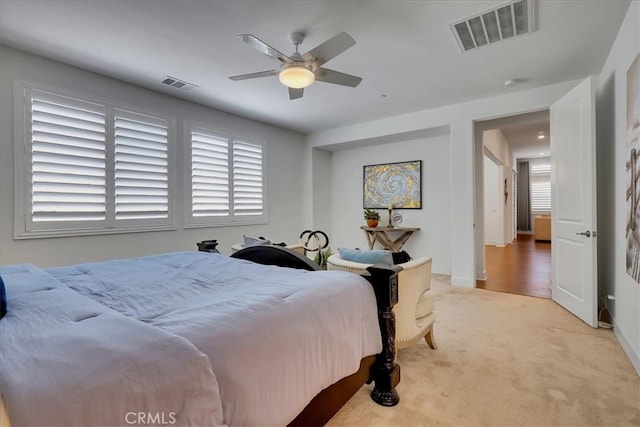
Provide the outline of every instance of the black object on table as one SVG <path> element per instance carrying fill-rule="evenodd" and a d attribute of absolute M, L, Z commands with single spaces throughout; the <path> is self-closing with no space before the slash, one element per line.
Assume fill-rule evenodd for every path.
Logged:
<path fill-rule="evenodd" d="M 197 245 L 199 251 L 201 251 L 213 253 L 220 253 L 216 248 L 218 244 L 217 240 L 203 240 L 205 241 L 198 242 Z"/>

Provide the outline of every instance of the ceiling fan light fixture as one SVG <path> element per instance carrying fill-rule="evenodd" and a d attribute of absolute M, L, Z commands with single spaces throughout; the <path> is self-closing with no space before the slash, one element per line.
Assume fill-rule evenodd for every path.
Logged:
<path fill-rule="evenodd" d="M 279 79 L 282 84 L 290 88 L 299 89 L 305 88 L 311 85 L 315 80 L 315 75 L 311 70 L 303 66 L 297 65 L 292 65 L 284 68 L 279 74 Z"/>

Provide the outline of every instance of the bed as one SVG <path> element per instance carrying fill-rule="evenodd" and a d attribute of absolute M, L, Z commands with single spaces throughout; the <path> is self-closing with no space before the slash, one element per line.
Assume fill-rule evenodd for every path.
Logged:
<path fill-rule="evenodd" d="M 279 247 L 253 247 L 238 252 L 232 257 L 202 252 L 182 252 L 129 259 L 43 269 L 28 264 L 0 268 L 7 292 L 9 312 L 0 322 L 0 390 L 12 425 L 119 425 L 136 424 L 209 425 L 320 425 L 326 422 L 365 381 L 376 381 L 372 397 L 376 403 L 393 407 L 399 400 L 395 388 L 399 380 L 399 368 L 394 360 L 394 321 L 391 309 L 397 296 L 396 269 L 373 267 L 367 279 L 345 272 L 317 271 L 306 258 Z"/>

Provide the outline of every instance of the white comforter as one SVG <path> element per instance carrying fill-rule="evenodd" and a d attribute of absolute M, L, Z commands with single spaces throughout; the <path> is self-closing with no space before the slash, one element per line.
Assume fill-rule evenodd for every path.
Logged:
<path fill-rule="evenodd" d="M 66 286 L 112 310 L 174 336 L 183 337 L 208 357 L 218 383 L 224 423 L 230 425 L 287 425 L 319 391 L 357 370 L 361 358 L 377 353 L 382 349 L 374 294 L 367 281 L 356 275 L 338 271 L 309 272 L 255 264 L 209 253 L 184 252 L 126 260 L 112 261 L 49 269 L 49 273 Z"/>
<path fill-rule="evenodd" d="M 0 322 L 0 388 L 13 426 L 121 426 L 140 419 L 173 421 L 177 425 L 223 425 L 217 383 L 207 358 L 185 339 L 120 314 L 71 290 L 43 271 L 31 265 L 4 267 L 0 271 L 5 282 L 10 311 Z"/>

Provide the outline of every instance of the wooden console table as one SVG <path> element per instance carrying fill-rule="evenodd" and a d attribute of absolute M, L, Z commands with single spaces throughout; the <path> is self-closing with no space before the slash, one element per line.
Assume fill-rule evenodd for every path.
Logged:
<path fill-rule="evenodd" d="M 415 232 L 420 230 L 420 228 L 402 227 L 375 227 L 361 226 L 360 228 L 365 231 L 369 247 L 369 249 L 373 249 L 376 242 L 380 243 L 385 249 L 395 252 L 401 251 L 401 250 L 404 245 Z M 403 233 L 393 241 L 389 234 L 391 232 L 399 232 Z"/>

